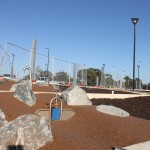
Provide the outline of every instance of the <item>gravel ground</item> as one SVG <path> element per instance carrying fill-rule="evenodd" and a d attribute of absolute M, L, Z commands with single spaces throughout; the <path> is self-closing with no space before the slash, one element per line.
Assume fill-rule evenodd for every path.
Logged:
<path fill-rule="evenodd" d="M 150 140 L 150 129 L 149 131 L 150 125 L 150 97 L 142 97 L 138 98 L 131 98 L 124 100 L 92 99 L 93 106 L 69 106 L 63 102 L 63 108 L 72 108 L 76 113 L 71 119 L 64 121 L 52 121 L 51 124 L 54 141 L 39 149 L 42 150 L 112 150 L 112 147 L 119 146 L 124 147 L 133 144 Z M 21 115 L 28 113 L 34 114 L 37 109 L 44 108 L 48 108 L 48 102 L 56 95 L 47 93 L 43 94 L 36 94 L 37 101 L 34 106 L 30 107 L 13 97 L 13 93 L 7 92 L 0 92 L 0 107 L 4 112 L 8 121 L 10 121 Z M 100 104 L 113 105 L 123 109 L 130 113 L 131 116 L 125 118 L 108 115 L 97 111 L 96 110 L 95 106 Z M 33 91 L 54 91 L 53 87 L 49 86 L 41 86 L 33 85 Z M 11 85 L 15 83 L 11 82 L 0 85 L 0 90 L 9 90 Z"/>

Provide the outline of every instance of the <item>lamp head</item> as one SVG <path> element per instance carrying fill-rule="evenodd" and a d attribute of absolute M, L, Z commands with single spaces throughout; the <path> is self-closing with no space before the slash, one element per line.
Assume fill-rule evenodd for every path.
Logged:
<path fill-rule="evenodd" d="M 138 23 L 137 22 L 139 21 L 139 18 L 131 18 L 132 22 L 134 25 Z"/>

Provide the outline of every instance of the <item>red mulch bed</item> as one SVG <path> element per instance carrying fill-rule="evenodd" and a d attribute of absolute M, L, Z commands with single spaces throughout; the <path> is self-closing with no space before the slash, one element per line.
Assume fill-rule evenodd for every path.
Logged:
<path fill-rule="evenodd" d="M 102 104 L 105 105 L 112 105 L 116 107 L 118 107 L 130 113 L 131 116 L 133 116 L 141 118 L 150 120 L 150 96 L 145 96 L 143 97 L 130 98 L 124 99 L 92 99 L 92 104 L 97 106 Z"/>
<path fill-rule="evenodd" d="M 101 100 L 101 99 L 97 100 L 95 99 L 91 100 L 94 106 L 69 106 L 63 102 L 63 108 L 71 108 L 77 113 L 71 119 L 64 121 L 52 121 L 51 125 L 54 141 L 39 149 L 42 150 L 78 150 L 112 150 L 112 147 L 119 146 L 125 146 L 145 141 L 150 140 L 150 129 L 149 131 L 150 124 L 150 120 L 145 120 L 150 118 L 149 115 L 150 97 L 145 97 L 141 98 L 135 98 L 124 100 L 111 100 L 105 99 Z M 8 92 L 0 93 L 0 109 L 2 109 L 5 114 L 8 121 L 10 121 L 21 115 L 28 113 L 34 114 L 37 109 L 44 108 L 48 108 L 48 103 L 55 95 L 50 93 L 42 94 L 36 94 L 37 101 L 35 105 L 31 107 L 28 106 L 22 102 L 13 97 L 13 93 Z M 130 112 L 131 116 L 125 118 L 108 115 L 100 112 L 96 111 L 95 105 L 99 105 L 100 104 L 105 104 L 117 106 L 124 109 L 129 112 Z M 41 86 L 33 85 L 33 91 L 48 91 L 55 90 L 50 86 Z M 10 89 L 11 84 L 9 83 L 4 84 L 0 84 L 0 89 L 6 90 Z M 146 110 L 148 111 L 144 111 L 144 107 Z"/>

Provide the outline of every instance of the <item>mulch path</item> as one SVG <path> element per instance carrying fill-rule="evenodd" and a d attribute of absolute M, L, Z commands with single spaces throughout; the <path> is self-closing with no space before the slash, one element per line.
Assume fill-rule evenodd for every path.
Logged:
<path fill-rule="evenodd" d="M 39 149 L 42 150 L 101 150 L 112 150 L 112 147 L 118 146 L 122 146 L 122 147 L 137 143 L 146 141 L 150 139 L 150 129 L 149 131 L 150 125 L 150 96 L 146 97 L 132 98 L 122 100 L 114 99 L 115 100 L 103 99 L 92 99 L 93 106 L 69 106 L 63 102 L 63 108 L 69 108 L 73 109 L 76 113 L 71 119 L 64 121 L 51 121 L 51 128 L 54 140 L 43 147 Z M 34 106 L 30 107 L 13 97 L 13 92 L 2 92 L 0 95 L 0 109 L 2 109 L 5 114 L 8 121 L 10 121 L 21 115 L 28 113 L 34 114 L 36 110 L 43 108 L 48 108 L 49 101 L 56 95 L 48 93 L 40 94 L 35 94 L 36 98 L 36 103 Z M 95 107 L 100 104 L 113 105 L 123 109 L 130 113 L 131 117 L 125 117 L 125 118 L 108 115 L 97 111 Z M 33 91 L 54 91 L 53 87 L 49 86 L 41 86 L 33 85 Z M 2 89 L 9 90 L 12 83 L 10 82 L 6 84 L 0 85 L 0 90 Z"/>

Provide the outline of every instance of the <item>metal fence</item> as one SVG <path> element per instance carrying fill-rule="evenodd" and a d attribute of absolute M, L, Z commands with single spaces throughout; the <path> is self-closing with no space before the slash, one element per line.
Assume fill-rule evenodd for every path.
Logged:
<path fill-rule="evenodd" d="M 115 88 L 128 89 L 133 89 L 133 84 L 133 79 L 129 79 L 125 80 L 123 76 L 117 73 L 111 72 L 110 73 L 106 73 L 103 77 L 102 75 L 102 82 L 105 86 L 103 87 L 111 87 Z M 142 81 L 134 80 L 134 86 L 135 86 L 134 88 L 137 89 L 141 89 L 143 88 Z"/>
<path fill-rule="evenodd" d="M 35 77 L 36 79 L 41 75 L 49 78 L 49 81 L 53 81 L 64 82 L 72 83 L 74 78 L 76 81 L 76 85 L 77 83 L 82 84 L 87 84 L 87 70 L 86 65 L 80 65 L 76 63 L 73 63 L 69 61 L 63 60 L 52 56 L 46 55 L 48 54 L 43 54 L 36 52 L 35 55 Z M 4 47 L 1 46 L 0 48 L 2 52 L 0 56 L 1 60 L 0 74 L 15 74 L 17 78 L 23 78 L 28 75 L 28 72 L 24 72 L 23 69 L 26 66 L 30 66 L 31 58 L 31 50 L 27 49 L 17 45 L 7 42 Z"/>

